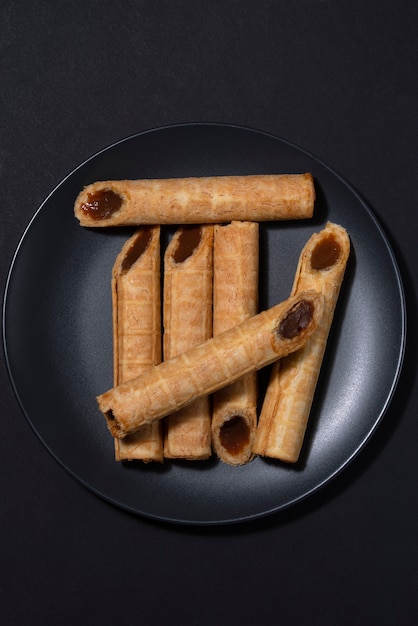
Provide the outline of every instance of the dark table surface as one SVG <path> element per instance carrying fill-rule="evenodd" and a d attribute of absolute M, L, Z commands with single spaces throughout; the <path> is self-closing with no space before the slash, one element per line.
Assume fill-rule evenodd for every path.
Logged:
<path fill-rule="evenodd" d="M 361 453 L 340 475 L 311 497 L 284 511 L 246 523 L 212 527 L 178 525 L 155 521 L 123 511 L 91 493 L 56 462 L 30 428 L 13 393 L 4 359 L 1 364 L 1 399 L 0 612 L 2 624 L 284 624 L 416 624 L 418 619 L 417 487 L 418 393 L 416 382 L 416 319 L 418 112 L 418 5 L 411 1 L 336 2 L 316 0 L 238 2 L 96 1 L 34 2 L 1 2 L 0 172 L 2 203 L 0 214 L 1 283 L 4 291 L 9 267 L 21 236 L 38 207 L 59 182 L 81 162 L 113 142 L 142 131 L 171 124 L 205 122 L 241 125 L 282 137 L 316 155 L 346 179 L 369 204 L 391 243 L 401 272 L 407 305 L 408 337 L 403 369 L 394 398 L 381 424 Z"/>

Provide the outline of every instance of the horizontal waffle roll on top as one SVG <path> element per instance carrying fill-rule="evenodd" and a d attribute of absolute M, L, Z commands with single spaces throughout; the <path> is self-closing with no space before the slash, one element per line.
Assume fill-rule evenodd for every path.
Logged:
<path fill-rule="evenodd" d="M 100 227 L 148 224 L 197 224 L 220 223 L 236 220 L 262 221 L 271 220 L 307 219 L 313 215 L 315 192 L 313 179 L 310 173 L 302 174 L 281 174 L 176 178 L 159 179 L 98 181 L 86 186 L 79 194 L 75 201 L 74 212 L 82 227 Z"/>

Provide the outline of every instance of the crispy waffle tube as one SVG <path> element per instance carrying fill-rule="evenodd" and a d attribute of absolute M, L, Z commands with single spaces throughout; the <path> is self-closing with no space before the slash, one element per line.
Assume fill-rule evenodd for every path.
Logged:
<path fill-rule="evenodd" d="M 212 295 L 213 273 L 213 226 L 197 226 L 182 226 L 175 233 L 166 250 L 164 261 L 164 337 L 163 341 L 164 359 L 169 359 L 199 344 L 212 337 Z M 164 457 L 169 458 L 178 458 L 192 460 L 200 460 L 208 458 L 211 454 L 211 410 L 208 396 L 203 396 L 194 402 L 167 417 L 164 426 Z"/>
<path fill-rule="evenodd" d="M 81 225 L 94 227 L 145 224 L 181 224 L 220 223 L 235 220 L 248 220 L 255 221 L 299 219 L 311 217 L 313 213 L 315 193 L 312 174 L 293 174 L 240 176 L 225 176 L 159 179 L 108 181 L 96 182 L 85 187 L 80 193 L 75 201 L 74 212 Z"/>
<path fill-rule="evenodd" d="M 160 291 L 160 226 L 141 228 L 126 242 L 116 259 L 112 273 L 113 340 L 114 348 L 114 381 L 117 386 L 135 377 L 148 368 L 161 362 L 161 314 Z M 155 422 L 144 426 L 136 432 L 122 439 L 115 439 L 115 459 L 122 460 L 163 461 L 163 442 L 162 423 Z"/>
<path fill-rule="evenodd" d="M 233 222 L 226 225 L 216 225 L 214 233 L 214 284 L 213 335 L 217 335 L 242 322 L 257 313 L 258 303 L 259 233 L 258 222 Z M 213 401 L 212 428 L 212 446 L 218 457 L 224 462 L 231 465 L 244 464 L 253 458 L 252 448 L 257 422 L 257 373 L 252 372 L 214 394 Z"/>
<path fill-rule="evenodd" d="M 335 309 L 350 252 L 349 238 L 344 228 L 328 222 L 325 229 L 311 237 L 301 253 L 291 295 L 295 295 L 307 289 L 315 289 L 324 296 L 324 312 L 318 328 L 310 341 L 299 351 L 283 359 L 274 365 L 259 419 L 254 450 L 258 454 L 279 459 L 292 464 L 298 460 L 303 441 L 320 370 Z"/>
<path fill-rule="evenodd" d="M 145 423 L 150 423 L 186 406 L 198 398 L 214 392 L 243 376 L 257 370 L 302 347 L 317 327 L 322 313 L 322 296 L 313 291 L 301 293 L 245 321 L 241 324 L 171 359 L 149 369 L 135 379 L 110 390 L 97 397 L 98 405 L 112 434 L 118 439 L 136 431 Z"/>

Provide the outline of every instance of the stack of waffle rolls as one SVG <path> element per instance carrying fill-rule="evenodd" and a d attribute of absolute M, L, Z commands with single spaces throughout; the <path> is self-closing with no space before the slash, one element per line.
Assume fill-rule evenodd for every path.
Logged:
<path fill-rule="evenodd" d="M 231 465 L 247 463 L 257 454 L 292 461 L 292 455 L 278 454 L 273 442 L 277 434 L 273 426 L 278 419 L 277 390 L 280 366 L 310 352 L 309 347 L 320 330 L 329 327 L 342 279 L 342 274 L 331 305 L 323 275 L 337 279 L 337 272 L 323 267 L 315 270 L 322 280 L 306 279 L 301 255 L 293 289 L 288 300 L 258 314 L 258 222 L 263 220 L 304 219 L 312 216 L 315 196 L 312 175 L 285 174 L 135 181 L 106 181 L 89 185 L 79 194 L 74 209 L 81 226 L 123 226 L 135 224 L 139 228 L 123 247 L 115 262 L 112 274 L 114 357 L 114 387 L 97 397 L 98 405 L 114 438 L 116 460 L 134 459 L 161 461 L 165 458 L 199 460 L 208 458 L 213 450 L 222 461 Z M 299 422 L 303 422 L 294 448 L 300 448 L 322 358 L 306 366 L 310 382 Z M 257 427 L 257 370 L 273 363 L 274 368 Z M 163 224 L 177 224 L 177 228 L 163 255 L 160 249 L 160 231 Z M 333 228 L 340 234 L 344 229 L 328 224 L 325 230 L 329 234 Z M 160 257 L 164 268 L 160 273 Z"/>

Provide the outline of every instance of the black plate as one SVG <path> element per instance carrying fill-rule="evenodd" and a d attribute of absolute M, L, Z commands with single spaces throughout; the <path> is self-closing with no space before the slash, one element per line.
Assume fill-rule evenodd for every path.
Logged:
<path fill-rule="evenodd" d="M 316 491 L 345 467 L 364 445 L 384 415 L 394 391 L 402 363 L 405 339 L 405 309 L 402 285 L 396 261 L 380 225 L 357 193 L 328 167 L 303 150 L 271 135 L 235 126 L 196 124 L 168 127 L 138 134 L 112 145 L 83 163 L 52 192 L 36 213 L 21 240 L 10 270 L 4 301 L 4 346 L 11 380 L 22 409 L 37 435 L 61 465 L 93 492 L 123 509 L 160 520 L 199 524 L 221 524 L 253 518 L 283 509 Z M 94 397 L 112 386 L 112 353 L 110 275 L 114 258 L 132 231 L 125 229 L 82 229 L 72 214 L 75 197 L 85 185 L 97 180 L 114 179 L 295 172 L 312 172 L 318 196 L 313 220 L 262 224 L 260 232 L 261 248 L 260 308 L 266 308 L 288 297 L 300 250 L 312 233 L 321 229 L 329 219 L 346 227 L 352 240 L 352 252 L 312 411 L 302 456 L 296 467 L 258 458 L 246 466 L 234 468 L 213 459 L 203 463 L 167 462 L 163 465 L 114 462 L 113 444 Z M 260 373 L 260 392 L 264 388 L 268 371 Z"/>

